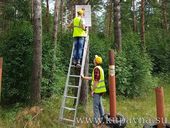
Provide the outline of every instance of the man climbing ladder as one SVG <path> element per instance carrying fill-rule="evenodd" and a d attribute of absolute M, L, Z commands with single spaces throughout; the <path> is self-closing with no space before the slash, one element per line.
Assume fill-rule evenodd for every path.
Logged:
<path fill-rule="evenodd" d="M 84 13 L 85 12 L 81 9 L 77 11 L 77 17 L 74 18 L 70 25 L 68 25 L 68 28 L 73 28 L 74 45 L 73 60 L 73 64 L 77 66 L 78 67 L 80 67 L 80 63 L 82 58 L 83 49 L 86 35 L 86 31 L 85 22 L 83 18 Z"/>

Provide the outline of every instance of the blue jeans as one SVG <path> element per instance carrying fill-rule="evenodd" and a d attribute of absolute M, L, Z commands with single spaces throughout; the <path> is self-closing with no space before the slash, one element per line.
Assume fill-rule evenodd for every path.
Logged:
<path fill-rule="evenodd" d="M 100 123 L 100 120 L 101 122 L 104 115 L 104 111 L 102 103 L 102 95 L 98 94 L 94 94 L 93 97 L 93 108 L 94 116 L 93 120 L 94 124 L 96 124 Z"/>
<path fill-rule="evenodd" d="M 85 40 L 85 37 L 74 37 L 75 41 L 74 42 L 74 47 L 73 56 L 75 61 L 79 61 L 78 60 L 80 61 L 82 57 L 84 44 Z"/>

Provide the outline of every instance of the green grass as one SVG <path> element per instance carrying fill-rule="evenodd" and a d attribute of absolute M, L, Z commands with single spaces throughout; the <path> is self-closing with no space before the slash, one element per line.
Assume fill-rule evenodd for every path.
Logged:
<path fill-rule="evenodd" d="M 146 122 L 150 119 L 155 119 L 156 117 L 155 93 L 154 89 L 149 92 L 148 96 L 145 96 L 137 98 L 132 99 L 121 97 L 117 97 L 117 113 L 119 113 L 123 115 L 127 118 L 128 122 L 127 127 L 125 128 L 142 128 L 144 123 L 140 123 L 140 119 L 142 119 L 143 118 Z M 36 126 L 32 125 L 36 128 L 61 128 L 66 127 L 66 125 L 61 123 L 58 118 L 59 118 L 60 107 L 61 103 L 61 97 L 51 97 L 50 99 L 42 101 L 41 105 L 39 106 L 43 108 L 43 111 L 34 119 L 33 123 Z M 0 114 L 1 112 L 0 121 L 0 128 L 16 128 L 15 126 L 21 126 L 17 128 L 23 128 L 23 126 L 17 125 L 16 124 L 17 122 L 15 116 L 19 114 L 18 113 L 22 112 L 24 108 L 23 109 L 19 108 L 13 109 L 15 108 L 7 109 L 0 108 Z M 80 106 L 78 112 L 78 118 L 83 118 L 87 117 L 88 118 L 93 117 L 92 104 L 92 98 L 93 97 L 89 96 L 87 106 L 85 110 L 84 107 Z M 170 98 L 169 94 L 170 86 L 166 86 L 164 87 L 165 101 L 165 115 L 167 118 L 170 123 Z M 109 99 L 107 96 L 103 98 L 103 102 L 106 114 L 107 113 L 109 113 Z M 79 124 L 78 127 L 85 128 L 90 128 L 93 126 L 90 124 Z"/>
<path fill-rule="evenodd" d="M 126 128 L 141 128 L 143 127 L 143 123 L 150 121 L 155 121 L 156 119 L 156 102 L 155 95 L 155 91 L 153 88 L 148 95 L 149 96 L 145 96 L 131 99 L 123 97 L 117 97 L 117 113 L 122 114 L 127 119 L 128 123 Z M 165 116 L 170 123 L 170 96 L 169 94 L 170 86 L 165 86 L 167 87 L 164 87 L 165 109 Z M 109 103 L 109 99 L 108 97 L 104 97 L 103 100 L 104 107 L 105 109 L 105 113 L 109 113 L 110 109 Z M 88 102 L 88 107 L 87 109 L 91 111 L 88 111 L 89 115 L 93 116 L 92 109 L 92 103 L 91 99 L 89 103 Z"/>

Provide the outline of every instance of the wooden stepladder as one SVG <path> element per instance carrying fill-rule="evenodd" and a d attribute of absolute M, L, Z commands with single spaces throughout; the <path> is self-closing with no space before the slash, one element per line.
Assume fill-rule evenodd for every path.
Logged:
<path fill-rule="evenodd" d="M 83 54 L 81 62 L 80 70 L 78 74 L 73 71 L 73 70 L 77 67 L 72 64 L 73 59 L 74 43 L 73 46 L 71 55 L 70 60 L 68 71 L 67 78 L 66 80 L 64 94 L 61 107 L 60 114 L 60 120 L 63 120 L 61 121 L 66 122 L 71 126 L 75 127 L 76 123 L 77 110 L 79 102 L 80 93 L 82 82 L 81 74 L 82 76 L 84 73 L 85 62 L 87 54 L 88 45 L 89 39 L 88 35 L 85 39 L 84 47 L 83 52 Z M 74 92 L 72 91 L 76 92 L 76 95 L 72 93 Z M 78 80 L 75 80 L 76 79 Z"/>

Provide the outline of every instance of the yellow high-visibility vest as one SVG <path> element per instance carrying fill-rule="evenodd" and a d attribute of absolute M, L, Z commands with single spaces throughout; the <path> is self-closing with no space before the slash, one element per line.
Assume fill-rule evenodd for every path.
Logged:
<path fill-rule="evenodd" d="M 80 26 L 82 23 L 83 22 L 81 18 L 79 17 L 75 17 L 73 21 L 74 28 L 73 33 L 73 37 L 85 37 L 86 35 L 86 33 Z"/>
<path fill-rule="evenodd" d="M 97 66 L 93 69 L 92 76 L 92 84 L 91 82 L 92 86 L 91 84 L 91 89 L 93 89 L 94 79 L 94 72 L 95 68 L 99 68 L 100 72 L 100 79 L 95 90 L 94 89 L 94 93 L 101 93 L 106 92 L 106 89 L 104 79 L 104 72 L 101 66 Z"/>

